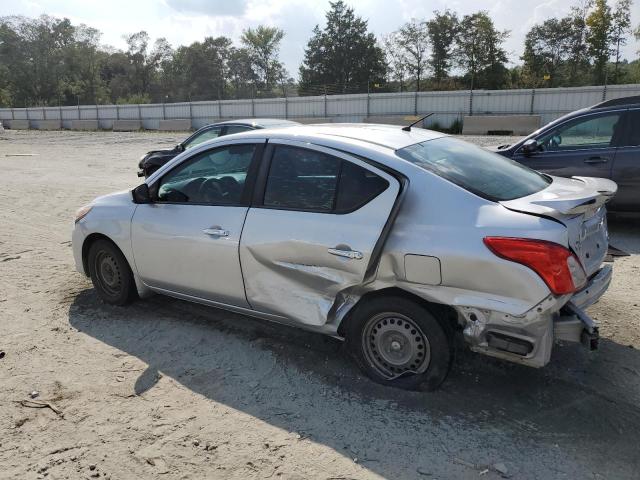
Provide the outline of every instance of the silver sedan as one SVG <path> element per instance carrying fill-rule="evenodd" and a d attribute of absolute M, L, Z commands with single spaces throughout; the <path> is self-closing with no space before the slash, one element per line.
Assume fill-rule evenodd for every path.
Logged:
<path fill-rule="evenodd" d="M 431 390 L 437 388 L 448 374 L 456 337 L 462 338 L 473 351 L 539 368 L 548 363 L 555 340 L 582 342 L 593 348 L 597 347 L 598 328 L 583 309 L 598 300 L 608 287 L 613 270 L 602 265 L 608 246 L 605 204 L 616 192 L 615 182 L 594 178 L 558 178 L 544 175 L 458 139 L 427 130 L 378 125 L 333 124 L 261 130 L 233 135 L 206 142 L 177 156 L 134 189 L 100 197 L 78 211 L 73 234 L 73 250 L 78 271 L 90 276 L 98 295 L 107 303 L 119 305 L 157 293 L 297 326 L 343 338 L 357 362 L 373 380 L 400 388 Z"/>

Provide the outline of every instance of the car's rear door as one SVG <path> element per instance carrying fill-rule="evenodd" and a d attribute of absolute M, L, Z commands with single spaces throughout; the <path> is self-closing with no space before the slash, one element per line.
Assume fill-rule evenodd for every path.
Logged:
<path fill-rule="evenodd" d="M 400 192 L 400 183 L 394 176 L 355 157 L 326 148 L 293 141 L 270 140 L 265 155 L 252 206 L 247 215 L 240 245 L 240 256 L 247 297 L 252 308 L 311 325 L 323 325 L 338 294 L 353 286 L 361 284 L 376 266 L 377 256 L 383 241 L 384 231 Z"/>
<path fill-rule="evenodd" d="M 541 133 L 537 140 L 541 150 L 533 154 L 527 155 L 523 154 L 521 149 L 515 152 L 514 160 L 524 164 L 533 169 L 554 175 L 563 177 L 584 176 L 611 178 L 611 170 L 617 150 L 617 143 L 622 132 L 623 123 L 622 118 L 624 110 L 601 113 L 587 114 L 568 121 L 557 126 L 551 130 Z"/>
<path fill-rule="evenodd" d="M 245 295 L 238 250 L 241 233 L 248 209 L 257 163 L 264 145 L 264 138 L 230 141 L 198 153 L 173 168 L 150 186 L 154 203 L 138 205 L 131 221 L 131 235 L 135 264 L 139 277 L 150 287 L 164 291 L 241 307 L 248 307 Z"/>
<path fill-rule="evenodd" d="M 611 203 L 610 210 L 614 210 L 617 212 L 640 212 L 640 109 L 630 109 L 627 114 L 624 137 L 621 142 L 616 155 L 612 171 L 612 178 L 618 185 L 618 191 Z"/>

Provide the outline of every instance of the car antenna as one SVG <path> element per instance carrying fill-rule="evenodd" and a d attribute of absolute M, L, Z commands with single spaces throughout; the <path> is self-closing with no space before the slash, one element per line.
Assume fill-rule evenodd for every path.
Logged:
<path fill-rule="evenodd" d="M 428 114 L 414 122 L 409 125 L 402 128 L 403 132 L 404 131 L 410 132 L 412 127 L 420 122 L 433 115 L 436 112 L 432 112 Z"/>

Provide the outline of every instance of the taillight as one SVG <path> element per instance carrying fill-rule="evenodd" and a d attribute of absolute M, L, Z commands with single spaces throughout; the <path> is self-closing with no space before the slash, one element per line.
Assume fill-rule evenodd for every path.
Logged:
<path fill-rule="evenodd" d="M 549 241 L 521 238 L 499 237 L 485 237 L 483 241 L 490 250 L 499 257 L 524 265 L 532 269 L 542 278 L 553 293 L 559 295 L 573 293 L 585 282 L 586 276 L 580 263 L 573 253 L 563 246 Z"/>

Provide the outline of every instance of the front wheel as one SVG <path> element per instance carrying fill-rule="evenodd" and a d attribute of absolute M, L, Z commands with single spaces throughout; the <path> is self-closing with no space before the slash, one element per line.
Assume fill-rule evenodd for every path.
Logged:
<path fill-rule="evenodd" d="M 347 343 L 351 352 L 362 369 L 370 378 L 379 383 L 409 390 L 435 390 L 445 379 L 449 371 L 453 356 L 452 342 L 444 328 L 430 311 L 417 303 L 402 297 L 378 297 L 358 306 L 349 322 L 347 334 Z"/>
<path fill-rule="evenodd" d="M 101 239 L 94 242 L 89 249 L 88 258 L 88 264 L 90 276 L 95 289 L 100 298 L 108 304 L 117 305 L 124 305 L 135 299 L 136 295 L 135 284 L 131 270 L 125 257 L 113 243 L 105 239 Z"/>

